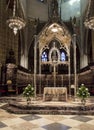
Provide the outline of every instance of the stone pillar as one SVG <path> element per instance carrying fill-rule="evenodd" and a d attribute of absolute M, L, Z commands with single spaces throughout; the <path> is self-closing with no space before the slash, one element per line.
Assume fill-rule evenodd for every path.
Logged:
<path fill-rule="evenodd" d="M 39 94 L 41 94 L 42 90 L 42 84 L 41 79 L 42 81 L 41 72 L 41 57 L 42 51 L 39 50 L 39 77 L 40 81 L 39 86 Z"/>
<path fill-rule="evenodd" d="M 77 71 L 76 58 L 76 34 L 74 34 L 73 37 L 73 42 L 74 54 L 74 87 L 75 85 L 74 92 L 74 96 L 76 97 L 77 84 Z"/>
<path fill-rule="evenodd" d="M 94 62 L 94 31 L 92 31 L 92 62 Z"/>
<path fill-rule="evenodd" d="M 70 46 L 69 49 L 68 60 L 69 64 L 68 62 L 68 69 L 69 81 L 69 96 L 71 96 L 71 86 L 70 83 L 71 85 L 70 81 L 70 77 L 71 73 L 70 75 L 71 72 L 70 67 Z"/>
<path fill-rule="evenodd" d="M 89 64 L 88 63 L 87 55 L 82 53 L 80 57 L 80 68 L 84 68 L 85 67 Z"/>
<path fill-rule="evenodd" d="M 36 80 L 37 68 L 36 69 L 37 63 L 37 36 L 35 34 L 35 39 L 34 52 L 34 82 L 35 94 L 35 99 L 36 97 Z"/>

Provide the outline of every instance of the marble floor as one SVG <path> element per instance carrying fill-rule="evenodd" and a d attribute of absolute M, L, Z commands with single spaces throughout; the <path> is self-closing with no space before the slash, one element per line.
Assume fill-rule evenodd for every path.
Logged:
<path fill-rule="evenodd" d="M 0 125 L 0 130 L 94 130 L 94 116 L 90 116 L 76 115 L 40 115 L 24 114 L 15 114 L 9 113 L 4 110 L 0 108 Z M 4 103 L 0 103 L 0 107 L 3 105 L 4 105 Z"/>

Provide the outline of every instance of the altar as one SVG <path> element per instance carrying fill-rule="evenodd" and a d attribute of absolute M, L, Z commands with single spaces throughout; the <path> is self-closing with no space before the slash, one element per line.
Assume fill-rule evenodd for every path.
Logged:
<path fill-rule="evenodd" d="M 56 97 L 59 101 L 60 97 L 65 96 L 65 100 L 67 101 L 67 88 L 65 87 L 45 87 L 44 90 L 43 97 L 43 101 L 45 101 L 47 96 L 51 98 Z"/>

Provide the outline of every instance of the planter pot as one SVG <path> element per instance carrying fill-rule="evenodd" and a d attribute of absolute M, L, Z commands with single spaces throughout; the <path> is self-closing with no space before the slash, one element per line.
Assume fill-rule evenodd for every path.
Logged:
<path fill-rule="evenodd" d="M 27 99 L 27 105 L 30 105 L 31 103 L 31 98 L 29 96 Z"/>
<path fill-rule="evenodd" d="M 85 98 L 81 99 L 82 106 L 83 105 L 87 104 L 86 103 L 86 99 Z"/>

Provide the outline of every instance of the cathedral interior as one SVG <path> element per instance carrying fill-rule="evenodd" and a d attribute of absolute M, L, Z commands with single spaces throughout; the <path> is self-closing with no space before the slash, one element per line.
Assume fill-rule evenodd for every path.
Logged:
<path fill-rule="evenodd" d="M 91 115 L 94 115 L 94 49 L 94 0 L 0 0 L 0 129 L 3 130 L 53 130 L 88 130 L 86 129 L 94 130 L 94 117 Z M 86 100 L 80 100 L 76 95 L 80 93 L 81 87 L 85 86 L 84 89 L 87 95 L 85 96 L 90 97 Z M 23 97 L 23 95 L 30 85 L 32 86 L 28 92 L 26 98 Z M 28 93 L 32 91 L 35 92 L 29 96 L 31 96 L 29 99 Z M 84 97 L 85 93 L 82 93 L 81 97 Z"/>
<path fill-rule="evenodd" d="M 92 7 L 93 5 L 92 3 L 89 10 L 89 4 L 88 0 L 57 0 L 59 1 L 53 0 L 31 0 L 33 1 L 27 0 L 4 0 L 6 1 L 1 0 L 0 3 L 0 34 L 0 65 L 0 83 L 1 95 L 3 95 L 2 89 L 4 89 L 7 93 L 8 91 L 7 83 L 11 81 L 13 90 L 18 94 L 22 93 L 24 87 L 29 83 L 33 85 L 36 90 L 35 94 L 43 94 L 44 87 L 62 87 L 66 86 L 68 90 L 68 94 L 71 95 L 71 85 L 75 86 L 76 91 L 81 84 L 85 84 L 88 88 L 92 96 L 94 93 L 94 82 L 93 78 L 94 76 L 93 72 L 94 66 L 93 61 L 94 63 L 94 51 L 93 26 L 88 28 L 86 23 L 87 17 L 93 17 L 93 11 Z"/>

